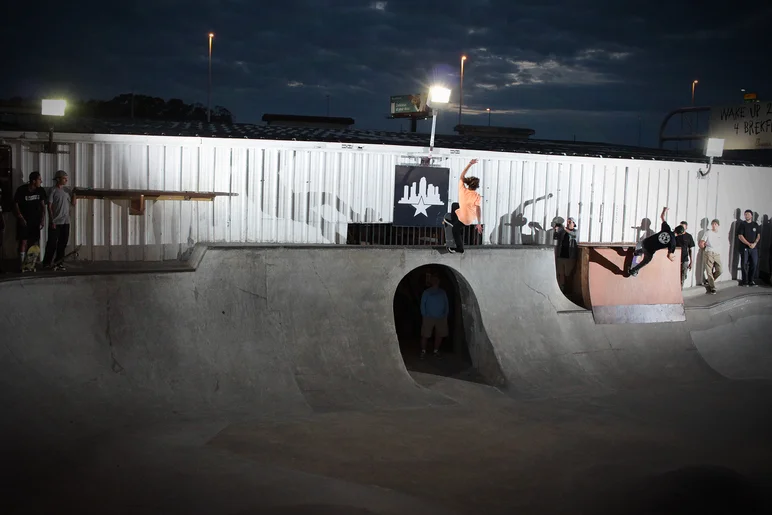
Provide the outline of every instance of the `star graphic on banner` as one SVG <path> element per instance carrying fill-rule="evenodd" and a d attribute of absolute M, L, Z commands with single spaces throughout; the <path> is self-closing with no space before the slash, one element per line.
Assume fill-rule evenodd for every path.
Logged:
<path fill-rule="evenodd" d="M 422 214 L 428 218 L 428 214 L 427 211 L 428 207 L 431 207 L 429 205 L 424 203 L 423 198 L 424 197 L 419 197 L 418 202 L 412 205 L 416 209 L 416 211 L 413 217 L 418 216 L 419 213 Z"/>

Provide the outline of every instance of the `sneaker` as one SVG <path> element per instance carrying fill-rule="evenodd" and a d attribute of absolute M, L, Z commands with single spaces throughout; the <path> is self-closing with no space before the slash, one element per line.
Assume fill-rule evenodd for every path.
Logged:
<path fill-rule="evenodd" d="M 64 265 L 62 264 L 58 264 L 53 267 L 53 270 L 58 271 L 66 271 L 66 269 Z"/>
<path fill-rule="evenodd" d="M 436 358 L 440 359 L 441 357 L 441 355 L 438 350 L 435 350 L 433 353 L 433 357 Z"/>
<path fill-rule="evenodd" d="M 634 277 L 638 275 L 638 270 L 629 270 L 628 272 L 629 276 Z"/>
<path fill-rule="evenodd" d="M 455 249 L 448 246 L 446 246 L 447 251 L 450 253 L 455 253 L 456 251 Z"/>
<path fill-rule="evenodd" d="M 754 281 L 750 281 L 752 282 L 749 282 L 748 286 L 753 287 L 757 286 L 757 285 Z"/>
<path fill-rule="evenodd" d="M 421 360 L 425 359 L 426 353 L 425 349 L 424 351 L 423 349 L 420 354 L 420 358 Z"/>
<path fill-rule="evenodd" d="M 709 292 L 709 293 L 713 295 L 716 295 L 717 294 L 717 290 L 715 289 L 714 289 Z"/>

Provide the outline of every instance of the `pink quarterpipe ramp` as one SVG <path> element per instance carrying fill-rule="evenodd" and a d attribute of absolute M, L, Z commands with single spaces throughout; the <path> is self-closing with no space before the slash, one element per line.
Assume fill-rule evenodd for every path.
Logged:
<path fill-rule="evenodd" d="M 581 245 L 581 261 L 582 295 L 585 306 L 592 309 L 595 322 L 599 324 L 648 323 L 686 321 L 680 284 L 680 252 L 676 251 L 676 258 L 672 263 L 667 257 L 666 251 L 657 252 L 653 259 L 646 267 L 642 268 L 636 277 L 629 277 L 626 271 L 631 262 L 634 244 L 587 245 Z"/>

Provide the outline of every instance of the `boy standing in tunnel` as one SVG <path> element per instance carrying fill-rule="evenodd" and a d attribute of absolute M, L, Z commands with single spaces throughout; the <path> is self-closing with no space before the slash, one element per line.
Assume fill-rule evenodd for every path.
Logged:
<path fill-rule="evenodd" d="M 440 283 L 439 275 L 433 272 L 429 276 L 430 286 L 423 293 L 420 306 L 422 318 L 421 335 L 421 358 L 425 358 L 428 341 L 434 331 L 434 356 L 439 358 L 439 349 L 442 343 L 443 338 L 448 337 L 448 324 L 449 304 L 447 294 L 443 289 L 439 287 Z"/>
<path fill-rule="evenodd" d="M 660 232 L 646 238 L 642 241 L 640 249 L 636 249 L 634 256 L 643 255 L 642 261 L 629 269 L 629 276 L 634 277 L 638 274 L 639 270 L 651 262 L 656 251 L 667 248 L 668 252 L 667 257 L 673 262 L 675 258 L 674 255 L 676 248 L 676 236 L 684 233 L 684 228 L 680 225 L 676 227 L 675 232 L 671 229 L 665 218 L 666 213 L 669 211 L 669 207 L 664 207 L 660 216 L 662 223 Z"/>

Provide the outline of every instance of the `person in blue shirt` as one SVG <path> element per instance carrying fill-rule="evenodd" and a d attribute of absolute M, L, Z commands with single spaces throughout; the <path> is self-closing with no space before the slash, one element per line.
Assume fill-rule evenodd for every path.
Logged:
<path fill-rule="evenodd" d="M 434 332 L 434 356 L 439 358 L 439 349 L 442 343 L 443 338 L 448 337 L 448 324 L 447 320 L 449 312 L 449 304 L 447 294 L 443 289 L 439 287 L 440 281 L 439 276 L 435 273 L 431 273 L 429 277 L 431 286 L 424 291 L 422 296 L 420 305 L 422 318 L 421 337 L 421 358 L 425 358 L 428 341 Z"/>

